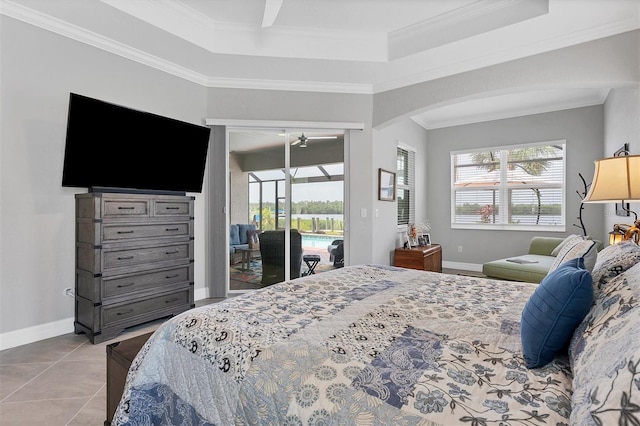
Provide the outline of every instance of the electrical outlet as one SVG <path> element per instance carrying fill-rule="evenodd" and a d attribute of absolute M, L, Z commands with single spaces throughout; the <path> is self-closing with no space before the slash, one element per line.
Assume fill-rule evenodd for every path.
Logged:
<path fill-rule="evenodd" d="M 75 297 L 75 292 L 73 288 L 65 288 L 64 290 L 64 294 L 70 297 Z"/>
<path fill-rule="evenodd" d="M 463 246 L 458 246 L 458 252 L 461 253 L 463 252 Z"/>

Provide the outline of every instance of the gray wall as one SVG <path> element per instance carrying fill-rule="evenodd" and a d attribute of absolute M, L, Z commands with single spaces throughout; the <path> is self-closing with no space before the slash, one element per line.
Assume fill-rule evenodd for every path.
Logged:
<path fill-rule="evenodd" d="M 427 133 L 429 178 L 427 184 L 429 199 L 427 210 L 429 217 L 436 226 L 431 231 L 432 240 L 442 243 L 444 258 L 450 262 L 481 264 L 490 260 L 526 253 L 530 239 L 536 235 L 542 235 L 562 237 L 571 234 L 581 234 L 583 230 L 572 226 L 579 212 L 580 198 L 575 191 L 584 189 L 578 172 L 590 183 L 593 176 L 593 160 L 601 157 L 603 142 L 603 105 L 582 108 L 433 130 Z M 545 232 L 472 230 L 450 229 L 450 198 L 450 151 L 555 140 L 566 139 L 566 233 Z M 587 231 L 594 238 L 602 240 L 604 236 L 602 225 L 604 219 L 602 208 L 598 206 L 588 205 L 582 214 Z M 463 246 L 463 252 L 458 254 L 457 247 Z"/>
<path fill-rule="evenodd" d="M 206 116 L 206 91 L 197 85 L 114 55 L 17 21 L 1 15 L 1 126 L 0 189 L 2 209 L 0 231 L 0 329 L 4 341 L 38 336 L 42 329 L 73 331 L 74 301 L 63 293 L 65 287 L 74 287 L 74 220 L 74 194 L 87 190 L 61 187 L 69 93 L 73 92 L 199 124 Z M 196 240 L 196 291 L 204 288 L 204 274 L 203 241 Z M 204 229 L 202 196 L 198 194 L 196 200 L 195 234 L 199 235 Z M 95 117 L 96 132 L 111 124 L 100 117 Z M 106 167 L 114 166 L 100 164 L 98 151 L 95 166 Z M 24 330 L 16 335 L 4 334 L 15 330 Z M 41 326 L 30 335 L 29 327 Z"/>
<path fill-rule="evenodd" d="M 630 154 L 635 155 L 640 155 L 640 90 L 636 84 L 636 87 L 615 89 L 610 92 L 605 105 L 604 151 L 600 153 L 602 157 L 611 157 L 624 143 L 628 143 Z M 615 204 L 603 204 L 605 215 L 604 228 L 603 232 L 607 233 L 611 231 L 614 224 L 618 223 L 631 224 L 635 216 L 625 217 L 615 216 Z M 640 202 L 630 203 L 630 209 L 640 214 Z M 640 59 L 637 67 L 640 71 Z"/>
<path fill-rule="evenodd" d="M 471 99 L 530 90 L 552 89 L 559 87 L 637 87 L 640 76 L 638 61 L 640 49 L 640 29 L 618 35 L 488 67 L 380 93 L 375 96 L 373 126 L 379 128 L 434 107 Z"/>
<path fill-rule="evenodd" d="M 425 222 L 430 219 L 428 215 L 429 191 L 428 187 L 430 170 L 428 163 L 427 131 L 412 120 L 406 120 L 402 122 L 396 123 L 379 130 L 374 130 L 374 168 L 376 188 L 377 190 L 377 172 L 379 167 L 394 172 L 397 168 L 397 144 L 401 143 L 414 148 L 416 152 L 415 165 L 415 197 L 415 214 L 417 223 Z M 372 262 L 383 264 L 393 264 L 393 250 L 403 245 L 402 236 L 407 227 L 397 228 L 397 202 L 379 201 L 375 195 L 373 219 L 374 223 L 373 242 L 375 247 Z"/>

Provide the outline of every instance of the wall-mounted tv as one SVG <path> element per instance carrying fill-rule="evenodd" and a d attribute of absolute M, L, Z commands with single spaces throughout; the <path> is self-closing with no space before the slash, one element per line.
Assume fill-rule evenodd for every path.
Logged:
<path fill-rule="evenodd" d="M 201 192 L 209 140 L 210 128 L 181 121 L 117 105 L 77 94 L 70 93 L 62 185 L 66 187 L 85 187 L 91 190 L 125 190 L 160 193 L 185 192 Z"/>

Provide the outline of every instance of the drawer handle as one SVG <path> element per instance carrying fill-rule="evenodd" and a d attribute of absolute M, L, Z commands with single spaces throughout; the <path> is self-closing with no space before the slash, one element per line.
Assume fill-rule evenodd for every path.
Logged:
<path fill-rule="evenodd" d="M 136 208 L 134 207 L 129 207 L 119 206 L 118 209 L 121 210 L 133 210 Z"/>
<path fill-rule="evenodd" d="M 165 231 L 169 232 L 174 231 L 179 231 L 179 228 L 166 228 Z"/>
<path fill-rule="evenodd" d="M 169 252 L 165 252 L 166 255 L 176 254 L 180 252 L 177 250 Z"/>
<path fill-rule="evenodd" d="M 134 256 L 126 256 L 122 257 L 118 257 L 117 260 L 129 260 L 134 258 Z"/>
<path fill-rule="evenodd" d="M 136 283 L 128 283 L 130 284 L 125 284 L 119 285 L 116 287 L 120 288 L 123 288 L 132 286 Z"/>
<path fill-rule="evenodd" d="M 132 234 L 136 231 L 131 230 L 129 231 L 119 231 L 116 233 L 121 234 Z"/>
<path fill-rule="evenodd" d="M 165 276 L 166 280 L 167 279 L 175 278 L 179 276 L 179 274 L 173 274 L 175 275 Z"/>
<path fill-rule="evenodd" d="M 177 298 L 170 299 L 165 301 L 165 303 L 171 303 L 176 301 L 180 299 L 176 297 Z"/>
<path fill-rule="evenodd" d="M 166 207 L 166 210 L 179 210 L 179 207 Z"/>
<path fill-rule="evenodd" d="M 133 309 L 129 309 L 129 310 L 121 312 L 118 312 L 117 315 L 119 316 L 128 314 L 133 312 Z"/>

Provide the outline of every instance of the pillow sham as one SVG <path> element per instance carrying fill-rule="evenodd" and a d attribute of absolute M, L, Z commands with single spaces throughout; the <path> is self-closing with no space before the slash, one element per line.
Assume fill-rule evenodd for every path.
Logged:
<path fill-rule="evenodd" d="M 592 273 L 594 288 L 594 293 L 596 297 L 600 290 L 613 278 L 629 269 L 640 262 L 640 247 L 631 240 L 627 240 L 613 245 L 608 246 L 599 252 Z"/>
<path fill-rule="evenodd" d="M 562 264 L 572 259 L 582 257 L 584 260 L 585 269 L 591 272 L 593 269 L 598 255 L 596 242 L 593 240 L 586 240 L 581 237 L 577 237 L 567 242 L 559 252 L 548 271 L 551 272 L 558 268 Z"/>
<path fill-rule="evenodd" d="M 523 310 L 521 320 L 521 341 L 526 368 L 537 368 L 542 367 L 552 361 L 556 354 L 566 347 L 572 336 L 574 331 L 592 306 L 593 292 L 591 275 L 584 267 L 584 260 L 580 257 L 566 262 L 545 277 L 528 300 Z"/>
<path fill-rule="evenodd" d="M 571 240 L 577 238 L 582 238 L 578 235 L 576 234 L 572 234 L 568 236 L 563 240 L 563 241 L 556 246 L 551 253 L 551 256 L 557 256 L 561 249 Z"/>
<path fill-rule="evenodd" d="M 598 424 L 602 425 L 619 424 L 631 424 L 638 419 L 637 409 L 640 405 L 640 330 L 637 323 L 640 315 L 640 263 L 610 279 L 588 313 L 574 333 L 569 348 L 569 356 L 574 374 L 571 419 L 571 424 Z"/>

